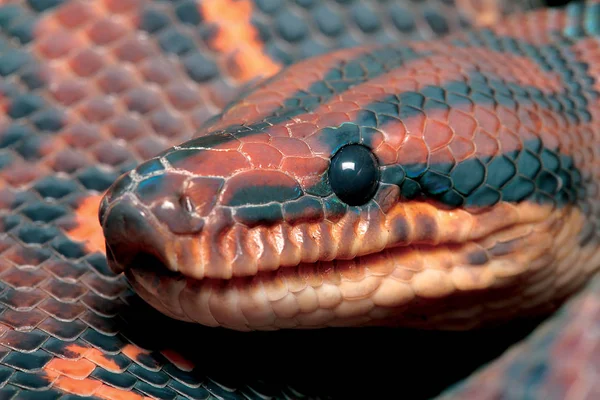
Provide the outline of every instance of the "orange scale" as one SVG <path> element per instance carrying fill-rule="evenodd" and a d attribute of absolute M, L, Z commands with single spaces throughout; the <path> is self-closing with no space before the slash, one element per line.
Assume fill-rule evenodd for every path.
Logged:
<path fill-rule="evenodd" d="M 142 4 L 142 0 L 103 0 L 104 5 L 109 12 L 118 14 L 125 13 L 138 10 Z"/>
<path fill-rule="evenodd" d="M 45 37 L 52 34 L 52 33 L 60 31 L 64 29 L 62 25 L 53 14 L 47 14 L 46 16 L 41 18 L 36 22 L 34 30 L 34 34 L 36 38 L 40 38 Z"/>
<path fill-rule="evenodd" d="M 349 122 L 351 121 L 348 114 L 344 112 L 333 112 L 329 113 L 326 113 L 322 115 L 318 115 L 318 118 L 316 124 L 316 129 L 322 129 L 328 127 L 334 127 L 340 125 L 345 122 Z"/>
<path fill-rule="evenodd" d="M 389 144 L 383 143 L 374 151 L 381 165 L 388 165 L 396 163 L 398 159 L 398 151 L 393 148 Z"/>
<path fill-rule="evenodd" d="M 254 168 L 277 168 L 280 164 L 283 157 L 281 153 L 271 145 L 258 143 L 247 143 L 242 146 L 242 152 L 248 157 Z"/>
<path fill-rule="evenodd" d="M 390 146 L 396 149 L 398 149 L 406 139 L 407 131 L 406 127 L 403 122 L 399 119 L 394 119 L 392 120 L 388 120 L 385 125 L 382 129 L 384 133 L 378 134 L 374 142 L 376 143 L 381 141 L 385 136 L 385 142 Z M 374 144 L 373 148 L 378 146 L 378 144 Z"/>
<path fill-rule="evenodd" d="M 370 93 L 362 91 L 363 86 L 361 86 L 361 91 L 355 90 L 344 92 L 343 98 L 335 97 L 328 102 L 324 107 L 330 110 L 337 104 L 351 103 L 357 105 L 365 105 L 370 103 L 377 99 L 381 98 L 385 94 L 381 89 L 376 93 Z M 370 86 L 368 87 L 371 89 L 374 87 Z"/>
<path fill-rule="evenodd" d="M 87 40 L 79 34 L 75 34 L 72 32 L 65 30 L 59 30 L 36 41 L 34 45 L 34 50 L 44 58 L 53 59 L 59 58 L 64 56 L 71 52 L 72 50 L 85 47 L 87 43 Z"/>
<path fill-rule="evenodd" d="M 135 345 L 131 344 L 127 344 L 122 348 L 121 352 L 129 358 L 134 361 L 138 361 L 138 357 L 150 354 L 150 351 L 141 348 Z"/>
<path fill-rule="evenodd" d="M 403 164 L 413 164 L 426 163 L 428 159 L 429 153 L 427 146 L 423 140 L 417 137 L 411 136 L 407 138 L 404 144 L 397 153 L 397 160 Z"/>
<path fill-rule="evenodd" d="M 329 142 L 328 138 L 323 136 L 327 134 L 324 132 L 318 132 L 304 140 L 309 147 L 313 155 L 323 156 L 330 157 L 332 148 Z M 335 135 L 335 132 L 329 132 L 330 135 Z"/>
<path fill-rule="evenodd" d="M 248 135 L 239 137 L 240 142 L 245 143 L 269 143 L 271 139 L 271 137 L 268 133 L 264 132 L 263 133 L 253 134 Z"/>
<path fill-rule="evenodd" d="M 518 150 L 522 148 L 522 140 L 517 133 L 511 131 L 505 128 L 502 128 L 499 133 L 498 137 L 498 141 L 499 141 L 503 152 L 513 151 L 514 150 Z"/>
<path fill-rule="evenodd" d="M 170 110 L 165 107 L 152 112 L 148 119 L 156 134 L 164 137 L 173 138 L 187 131 L 183 117 L 178 111 Z"/>
<path fill-rule="evenodd" d="M 145 134 L 146 130 L 144 124 L 140 119 L 125 115 L 114 117 L 107 125 L 108 131 L 115 139 L 122 139 L 128 141 L 130 141 Z"/>
<path fill-rule="evenodd" d="M 57 172 L 73 173 L 75 171 L 88 165 L 88 159 L 84 153 L 67 147 L 49 157 L 43 161 L 46 166 Z"/>
<path fill-rule="evenodd" d="M 160 91 L 150 86 L 145 87 L 141 86 L 142 87 L 135 87 L 120 95 L 120 101 L 129 111 L 143 115 L 152 111 L 164 104 L 163 98 Z"/>
<path fill-rule="evenodd" d="M 418 84 L 416 80 L 412 77 L 402 77 L 397 79 L 392 77 L 392 84 L 388 87 L 386 87 L 386 92 L 391 89 L 393 95 L 394 94 L 405 92 L 414 92 L 418 90 Z"/>
<path fill-rule="evenodd" d="M 88 48 L 89 49 L 84 49 L 80 52 L 76 54 L 70 59 L 68 64 L 73 72 L 77 75 L 83 77 L 89 77 L 99 72 L 105 65 L 104 57 L 96 50 Z"/>
<path fill-rule="evenodd" d="M 188 157 L 174 159 L 167 156 L 167 160 L 169 160 L 174 168 L 181 169 L 194 173 L 200 176 L 208 176 L 229 177 L 242 170 L 251 168 L 251 164 L 245 156 L 236 151 L 197 150 L 179 150 L 176 154 L 180 152 L 190 152 Z"/>
<path fill-rule="evenodd" d="M 348 110 L 346 113 L 351 121 L 356 121 L 359 114 L 362 110 L 361 108 L 354 108 L 356 109 Z"/>
<path fill-rule="evenodd" d="M 94 394 L 94 398 L 95 397 L 106 400 L 135 400 L 152 399 L 149 397 L 143 396 L 135 393 L 131 391 L 127 390 L 120 389 L 109 386 L 106 384 L 102 384 Z"/>
<path fill-rule="evenodd" d="M 316 125 L 319 119 L 320 113 L 320 112 L 317 108 L 317 110 L 307 114 L 303 114 L 293 118 L 297 121 L 299 121 L 307 123 L 311 123 Z"/>
<path fill-rule="evenodd" d="M 66 392 L 82 396 L 91 396 L 95 394 L 103 385 L 103 383 L 97 380 L 88 378 L 86 379 L 74 379 L 70 377 L 66 376 L 61 376 L 54 382 L 54 386 Z"/>
<path fill-rule="evenodd" d="M 63 359 L 59 358 L 53 358 L 44 368 L 55 371 L 72 378 L 80 380 L 89 376 L 96 366 L 94 363 L 84 358 L 76 360 Z"/>
<path fill-rule="evenodd" d="M 50 90 L 52 95 L 57 102 L 63 105 L 68 106 L 75 104 L 88 96 L 89 92 L 88 83 L 80 79 L 68 79 L 59 82 L 55 87 L 51 87 Z"/>
<path fill-rule="evenodd" d="M 40 159 L 42 159 L 46 156 L 53 154 L 61 150 L 66 148 L 67 146 L 64 140 L 59 136 L 54 137 L 44 137 L 40 142 L 38 150 L 38 154 Z"/>
<path fill-rule="evenodd" d="M 150 56 L 156 54 L 156 49 L 154 48 L 149 40 L 137 38 L 127 39 L 114 48 L 112 52 L 120 61 L 133 63 L 137 63 Z"/>
<path fill-rule="evenodd" d="M 427 86 L 441 86 L 442 84 L 441 80 L 439 75 L 432 71 L 428 73 L 425 71 L 419 71 L 419 76 L 418 74 L 415 78 L 421 90 Z"/>
<path fill-rule="evenodd" d="M 236 99 L 241 89 L 240 85 L 228 80 L 220 79 L 213 79 L 212 81 L 201 84 L 187 80 L 186 81 L 190 82 L 194 85 L 197 86 L 216 109 L 213 111 L 220 111 L 233 101 Z M 179 68 L 178 65 L 176 71 L 179 72 Z M 253 122 L 252 120 L 247 123 Z"/>
<path fill-rule="evenodd" d="M 343 113 L 355 112 L 359 110 L 360 109 L 359 105 L 355 102 L 345 100 L 347 101 L 341 101 L 333 103 L 329 105 L 329 110 L 332 112 L 345 112 Z"/>
<path fill-rule="evenodd" d="M 540 138 L 539 137 L 539 132 L 542 131 L 541 120 L 538 116 L 537 113 L 530 110 L 520 112 L 520 118 L 522 118 L 522 124 L 518 132 L 519 136 L 523 142 Z"/>
<path fill-rule="evenodd" d="M 497 138 L 494 137 L 490 134 L 482 130 L 478 130 L 477 134 L 475 135 L 474 142 L 476 148 L 476 152 L 477 156 L 482 157 L 487 157 L 499 155 L 500 151 L 500 146 Z"/>
<path fill-rule="evenodd" d="M 128 67 L 124 66 L 109 66 L 101 72 L 96 81 L 101 90 L 108 94 L 117 94 L 134 87 L 138 84 L 137 74 Z"/>
<path fill-rule="evenodd" d="M 200 94 L 196 88 L 182 82 L 177 82 L 170 85 L 164 90 L 169 101 L 176 109 L 183 110 L 187 110 L 196 106 L 197 104 L 203 102 Z"/>
<path fill-rule="evenodd" d="M 265 101 L 266 102 L 282 102 L 287 99 L 289 94 L 293 94 L 300 90 L 304 89 L 304 86 L 300 83 L 292 79 L 289 81 L 281 81 L 281 83 L 275 86 L 270 84 L 256 90 L 248 96 L 247 101 L 252 103 Z"/>
<path fill-rule="evenodd" d="M 443 86 L 445 83 L 459 81 L 461 80 L 463 76 L 462 72 L 458 66 L 456 66 L 454 70 L 450 70 L 440 69 L 437 70 L 437 74 Z M 452 64 L 448 64 L 448 65 L 451 69 Z M 446 67 L 445 65 L 444 68 Z"/>
<path fill-rule="evenodd" d="M 319 177 L 326 171 L 329 166 L 329 160 L 318 157 L 286 157 L 281 164 L 281 171 L 291 174 L 299 180 L 302 180 Z"/>
<path fill-rule="evenodd" d="M 471 115 L 462 111 L 461 111 L 454 108 L 450 110 L 448 118 L 448 122 L 450 127 L 454 130 L 455 134 L 466 139 L 472 139 L 477 129 L 478 125 L 477 120 Z"/>
<path fill-rule="evenodd" d="M 54 14 L 54 19 L 67 28 L 75 28 L 84 25 L 93 19 L 98 15 L 98 11 L 93 3 L 77 2 L 68 2 L 57 8 Z"/>
<path fill-rule="evenodd" d="M 116 113 L 115 100 L 107 97 L 95 97 L 78 106 L 75 111 L 76 111 L 89 122 L 102 122 L 110 118 Z"/>
<path fill-rule="evenodd" d="M 254 105 L 256 113 L 255 115 L 251 115 L 252 119 L 257 118 L 261 115 L 269 114 L 274 110 L 279 109 L 277 108 L 283 107 L 283 99 L 276 99 L 278 100 L 264 101 L 260 101 Z"/>
<path fill-rule="evenodd" d="M 209 45 L 223 54 L 238 54 L 237 58 L 239 70 L 236 78 L 244 82 L 257 77 L 268 77 L 279 71 L 280 65 L 269 57 L 264 50 L 263 45 L 256 30 L 249 17 L 253 9 L 253 4 L 247 0 L 238 1 L 224 0 L 216 0 L 199 4 L 199 12 L 207 21 L 215 24 L 219 28 L 211 39 Z"/>
<path fill-rule="evenodd" d="M 275 126 L 269 127 L 267 131 L 268 135 L 272 137 L 289 137 L 291 136 L 290 131 L 287 126 L 277 125 Z"/>
<path fill-rule="evenodd" d="M 312 136 L 317 130 L 316 126 L 311 123 L 297 123 L 289 126 L 288 128 L 290 133 L 292 137 L 297 138 L 304 138 Z"/>
<path fill-rule="evenodd" d="M 515 131 L 518 129 L 521 123 L 518 118 L 514 110 L 511 110 L 506 107 L 502 106 L 498 106 L 496 109 L 496 114 L 499 120 L 502 121 L 502 127 L 505 127 Z M 542 115 L 546 114 L 544 109 L 541 114 Z"/>
<path fill-rule="evenodd" d="M 109 44 L 121 38 L 126 37 L 129 32 L 128 27 L 118 22 L 116 18 L 111 18 L 110 16 L 102 19 L 93 24 L 93 25 L 85 31 L 91 41 L 100 46 Z"/>
<path fill-rule="evenodd" d="M 552 111 L 548 110 L 540 110 L 539 114 L 538 114 L 541 119 L 542 124 L 544 128 L 552 130 L 560 129 L 560 125 L 558 120 L 557 120 L 556 116 Z M 519 127 L 517 126 L 512 129 L 516 131 Z M 515 118 L 516 120 L 516 115 Z"/>
<path fill-rule="evenodd" d="M 18 161 L 3 169 L 0 175 L 6 182 L 13 186 L 18 186 L 30 183 L 44 176 L 50 174 L 48 170 L 37 165 L 32 165 L 30 162 Z"/>
<path fill-rule="evenodd" d="M 161 86 L 165 85 L 176 77 L 177 74 L 170 61 L 158 58 L 149 58 L 142 61 L 138 68 L 138 69 L 146 81 L 154 83 Z"/>
<path fill-rule="evenodd" d="M 271 144 L 276 148 L 282 153 L 284 157 L 305 156 L 307 157 L 312 155 L 311 149 L 309 147 L 305 142 L 299 139 L 286 137 L 275 137 L 271 139 Z"/>
<path fill-rule="evenodd" d="M 234 123 L 243 123 L 243 122 L 255 119 L 262 111 L 259 109 L 263 106 L 262 103 L 258 104 L 248 104 L 244 103 L 242 104 L 236 105 L 230 109 L 226 113 L 226 118 L 221 117 L 221 121 L 217 122 L 217 124 L 211 127 L 211 130 L 216 130 L 224 128 L 229 124 Z M 264 106 L 268 108 L 272 107 L 275 108 L 272 104 L 268 104 Z M 227 122 L 222 122 L 225 118 Z"/>
<path fill-rule="evenodd" d="M 495 133 L 499 130 L 502 125 L 496 113 L 485 108 L 479 105 L 475 105 L 474 115 L 478 122 L 480 127 L 486 131 L 491 133 Z"/>
<path fill-rule="evenodd" d="M 426 125 L 423 137 L 428 147 L 432 151 L 448 146 L 454 135 L 453 130 L 445 123 L 440 122 L 432 120 L 429 120 Z"/>
<path fill-rule="evenodd" d="M 84 243 L 86 250 L 91 253 L 96 252 L 105 253 L 105 241 L 98 219 L 98 211 L 102 195 L 92 195 L 79 200 L 74 211 L 75 215 L 75 225 L 66 231 L 67 235 L 73 240 L 79 242 Z M 77 349 L 80 354 L 88 350 L 85 348 Z"/>
<path fill-rule="evenodd" d="M 543 129 L 540 133 L 544 140 L 544 147 L 551 149 L 556 149 L 560 148 L 562 143 L 568 143 L 561 138 L 560 132 L 553 129 Z M 588 140 L 593 140 L 592 138 Z"/>
<path fill-rule="evenodd" d="M 124 371 L 124 368 L 121 368 L 115 361 L 108 358 L 106 354 L 99 350 L 95 348 L 91 348 L 84 356 L 84 357 L 92 362 L 97 365 L 111 372 L 120 373 Z"/>
<path fill-rule="evenodd" d="M 475 146 L 473 142 L 458 136 L 455 136 L 449 144 L 448 148 L 452 153 L 457 162 L 462 162 L 473 156 L 475 152 Z"/>
<path fill-rule="evenodd" d="M 369 102 L 378 99 L 387 94 L 389 94 L 388 90 L 390 89 L 390 85 L 385 85 L 377 84 L 373 82 L 368 82 L 360 86 L 360 92 L 357 93 L 357 97 L 359 96 L 361 97 Z M 344 92 L 343 99 L 345 100 L 349 100 L 346 94 Z M 395 89 L 391 93 L 398 93 Z"/>

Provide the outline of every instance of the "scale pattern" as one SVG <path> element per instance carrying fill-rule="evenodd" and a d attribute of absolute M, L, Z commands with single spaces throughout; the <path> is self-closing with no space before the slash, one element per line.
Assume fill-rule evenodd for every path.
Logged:
<path fill-rule="evenodd" d="M 97 204 L 102 193 L 119 175 L 168 146 L 185 140 L 193 131 L 232 100 L 244 86 L 264 72 L 270 74 L 298 59 L 339 47 L 383 41 L 432 38 L 463 27 L 475 14 L 458 12 L 452 2 L 443 0 L 393 2 L 317 1 L 167 1 L 105 0 L 94 2 L 54 0 L 4 1 L 0 7 L 0 396 L 4 398 L 71 398 L 82 397 L 136 399 L 145 396 L 162 399 L 253 398 L 296 398 L 333 392 L 326 368 L 303 363 L 301 355 L 328 349 L 299 343 L 291 350 L 289 344 L 301 340 L 296 333 L 278 335 L 273 339 L 258 335 L 248 338 L 232 333 L 219 333 L 168 321 L 147 307 L 106 264 L 97 217 Z M 280 364 L 263 371 L 249 371 L 258 357 L 276 359 L 282 351 L 291 351 L 294 366 L 287 375 Z M 353 393 L 378 391 L 366 381 L 334 383 Z M 358 341 L 397 340 L 379 333 L 349 334 Z M 468 374 L 468 370 L 431 385 L 431 394 Z M 202 336 L 203 345 L 194 350 L 180 344 Z M 312 338 L 334 343 L 336 339 L 324 333 L 311 333 Z M 302 373 L 311 368 L 322 373 L 320 380 Z M 595 320 L 574 316 L 578 327 Z M 348 369 L 357 376 L 360 369 L 347 360 Z M 259 68 L 243 62 L 252 56 Z M 509 1 L 504 13 L 517 10 Z M 441 349 L 431 344 L 430 357 Z M 579 302 L 565 316 L 575 315 Z M 342 351 L 329 349 L 331 353 L 342 358 Z M 483 339 L 480 349 L 493 347 Z M 496 349 L 486 356 L 492 359 L 500 351 Z M 221 349 L 230 346 L 233 356 Z M 472 361 L 471 369 L 480 363 L 480 359 Z"/>

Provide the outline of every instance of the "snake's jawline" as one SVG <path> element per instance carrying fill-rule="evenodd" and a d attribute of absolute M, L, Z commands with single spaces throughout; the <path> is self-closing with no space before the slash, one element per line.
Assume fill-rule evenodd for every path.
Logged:
<path fill-rule="evenodd" d="M 387 307 L 377 303 L 375 307 L 384 313 L 381 320 L 371 319 L 354 325 L 404 326 L 408 327 L 461 330 L 492 324 L 497 324 L 514 317 L 519 308 L 517 304 L 486 316 L 480 311 L 460 308 L 462 303 L 473 304 L 473 297 L 481 297 L 486 300 L 486 292 L 493 289 L 457 291 L 453 289 L 446 294 L 440 292 L 437 296 L 428 297 L 419 295 L 407 297 L 405 302 Z M 302 265 L 291 267 L 281 267 L 277 271 L 260 272 L 253 276 L 227 279 L 210 278 L 196 279 L 187 277 L 180 273 L 170 271 L 156 258 L 147 254 L 139 254 L 125 269 L 125 275 L 138 294 L 148 303 L 156 309 L 172 318 L 189 322 L 199 322 L 188 314 L 178 305 L 173 308 L 173 299 L 180 301 L 180 293 L 184 290 L 200 291 L 208 285 L 212 291 L 221 291 L 225 293 L 229 289 L 243 289 L 256 279 L 262 283 L 268 284 L 269 278 L 275 278 L 281 269 L 299 272 Z M 305 271 L 313 276 L 306 276 L 306 286 L 318 287 L 310 284 L 311 278 L 327 282 L 323 277 L 324 265 L 335 265 L 333 261 L 310 265 Z M 464 315 L 453 316 L 449 321 L 437 321 L 433 310 L 438 310 L 442 314 L 447 313 L 457 306 Z M 485 264 L 477 252 L 465 251 L 464 256 L 476 270 L 480 265 Z M 275 329 L 271 327 L 258 327 L 251 324 L 244 326 L 231 326 L 221 322 L 213 326 L 222 326 L 236 330 Z M 344 277 L 345 267 L 338 267 L 337 273 L 343 275 L 341 279 L 353 282 L 359 291 L 361 285 L 368 285 L 364 277 L 354 280 Z M 416 246 L 400 246 L 386 251 L 410 252 Z M 372 302 L 372 296 L 379 289 L 379 285 L 373 290 L 365 294 L 364 298 Z M 363 272 L 369 268 L 369 264 L 361 263 L 354 268 Z M 359 300 L 349 307 L 360 307 L 360 298 L 342 300 L 346 302 Z M 407 267 L 400 265 L 387 274 L 389 276 Z M 434 250 L 437 246 L 418 246 L 423 251 Z M 518 289 L 519 284 L 515 282 L 505 294 Z M 299 327 L 323 328 L 334 325 L 301 326 Z M 410 283 L 405 282 L 407 289 L 414 290 L 414 282 Z M 425 266 L 420 272 L 431 273 L 429 266 Z M 342 318 L 334 322 L 342 325 L 347 322 Z M 544 313 L 551 310 L 545 306 L 541 308 Z M 508 243 L 504 247 L 511 246 L 515 243 Z M 355 258 L 364 259 L 370 255 Z"/>

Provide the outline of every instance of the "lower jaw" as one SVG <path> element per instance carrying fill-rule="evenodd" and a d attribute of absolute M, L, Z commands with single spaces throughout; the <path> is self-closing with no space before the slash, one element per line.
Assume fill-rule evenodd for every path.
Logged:
<path fill-rule="evenodd" d="M 382 252 L 355 260 L 301 265 L 259 274 L 253 277 L 195 280 L 156 266 L 133 265 L 126 269 L 125 274 L 135 291 L 148 303 L 162 313 L 172 318 L 213 327 L 219 326 L 240 331 L 362 326 L 399 326 L 424 329 L 463 330 L 498 324 L 522 315 L 547 314 L 556 309 L 558 294 L 550 290 L 527 297 L 522 294 L 532 281 L 541 281 L 540 286 L 553 290 L 555 278 L 550 270 L 524 271 L 502 279 L 495 277 L 480 285 L 466 290 L 457 283 L 458 268 L 443 269 L 433 261 L 419 269 L 398 261 L 402 257 L 393 257 L 395 252 L 408 253 L 408 249 L 397 249 Z M 478 266 L 469 272 L 482 274 L 487 269 L 501 268 L 492 264 L 484 267 Z"/>

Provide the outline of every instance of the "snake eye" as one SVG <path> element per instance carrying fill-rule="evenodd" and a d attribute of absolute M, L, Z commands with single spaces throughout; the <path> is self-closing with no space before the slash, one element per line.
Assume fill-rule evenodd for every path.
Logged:
<path fill-rule="evenodd" d="M 333 191 L 343 202 L 351 206 L 357 206 L 362 205 L 369 201 L 376 192 L 379 181 L 379 167 L 377 159 L 371 151 L 367 147 L 357 144 L 351 144 L 343 147 L 335 153 L 331 160 L 331 164 L 328 172 L 330 184 Z"/>

